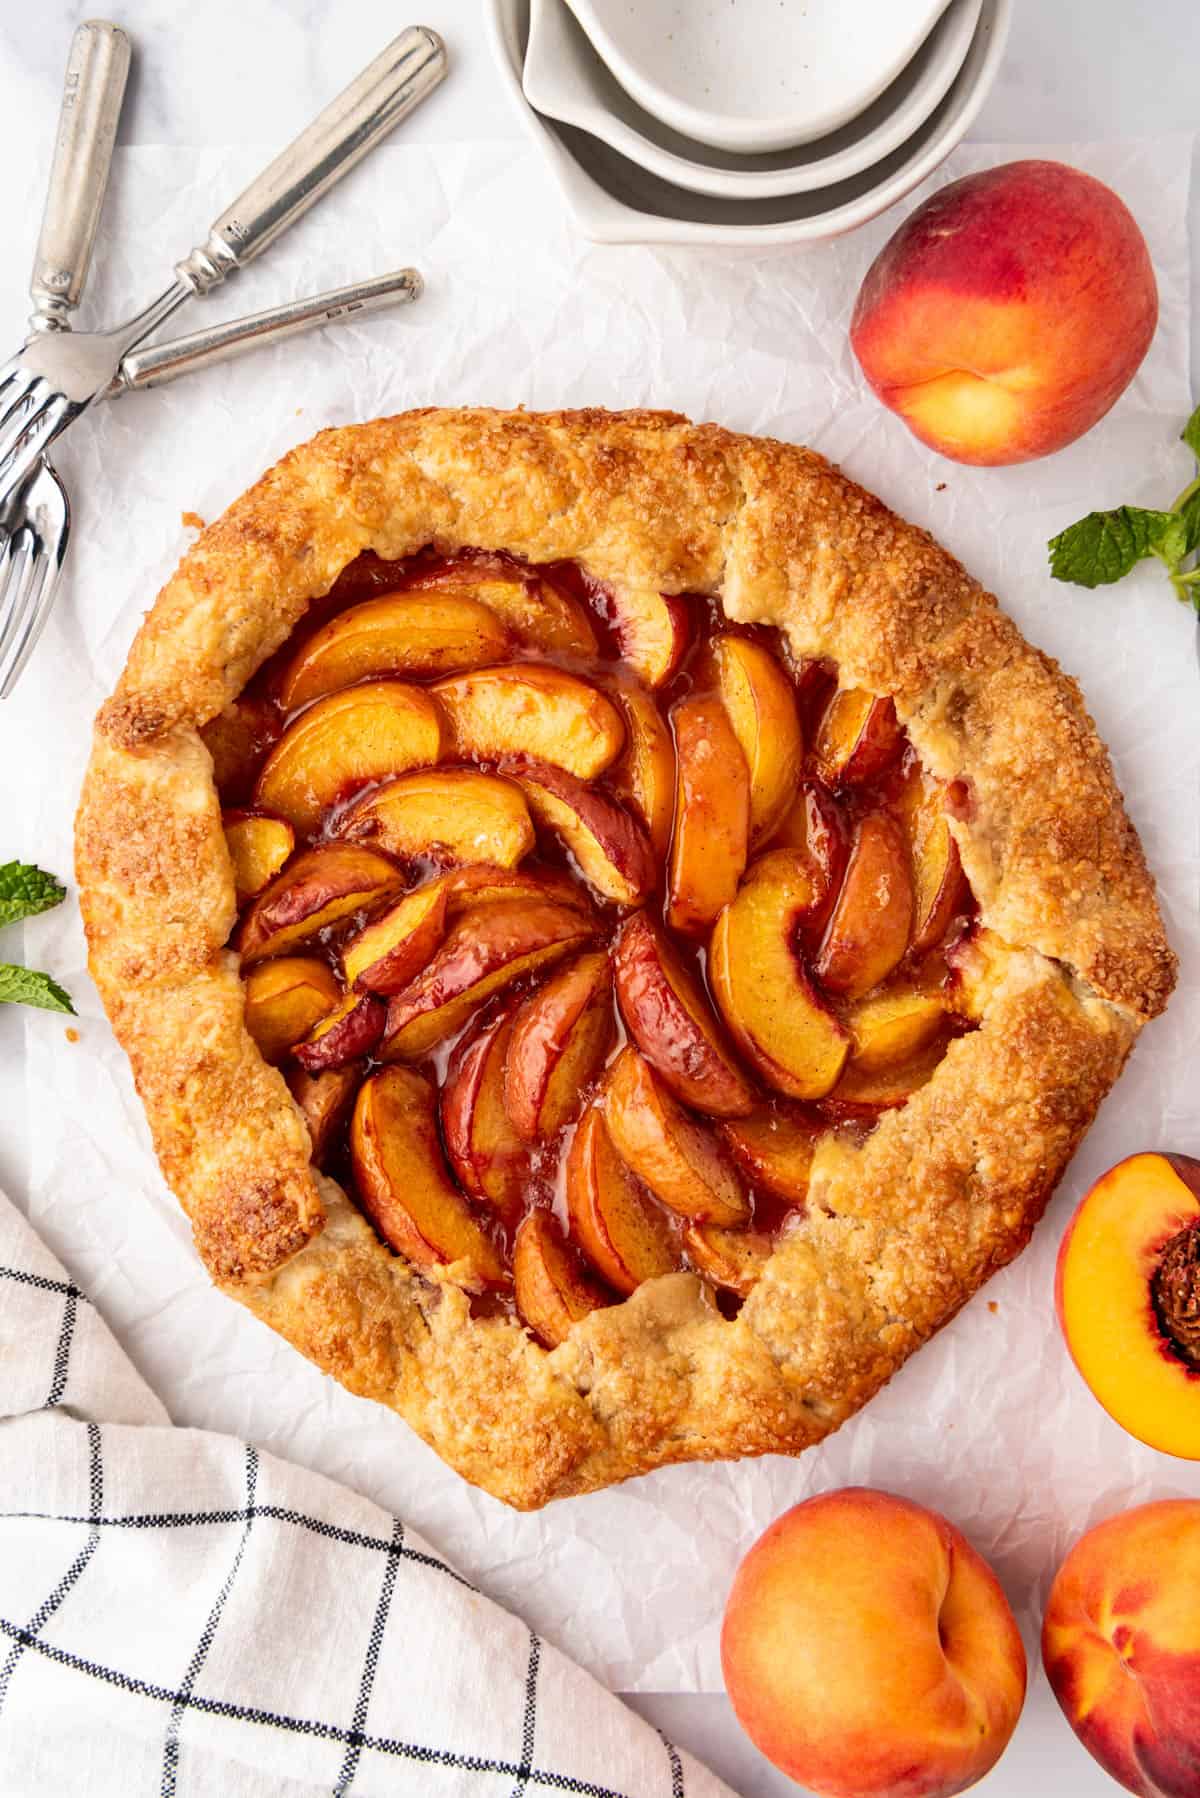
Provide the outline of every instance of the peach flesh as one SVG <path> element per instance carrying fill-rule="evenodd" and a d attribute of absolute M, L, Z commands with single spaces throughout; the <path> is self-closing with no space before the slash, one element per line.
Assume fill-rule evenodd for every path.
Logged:
<path fill-rule="evenodd" d="M 851 343 L 874 393 L 924 442 L 951 458 L 975 464 L 1008 464 L 1042 456 L 1062 448 L 1098 423 L 1128 385 L 1149 347 L 1157 322 L 1157 291 L 1149 253 L 1137 223 L 1117 195 L 1095 179 L 1058 162 L 1019 161 L 958 180 L 931 197 L 906 220 L 872 264 L 859 293 L 851 324 Z"/>
<path fill-rule="evenodd" d="M 1148 1153 L 1128 1157 L 1107 1172 L 1083 1198 L 1062 1240 L 1056 1272 L 1056 1308 L 1071 1357 L 1097 1400 L 1122 1427 L 1153 1448 L 1188 1459 L 1200 1460 L 1200 1162 L 1184 1156 Z"/>
<path fill-rule="evenodd" d="M 1054 1578 L 1041 1634 L 1043 1661 L 1052 1690 L 1081 1742 L 1111 1777 L 1142 1798 L 1194 1798 L 1200 1790 L 1200 1501 L 1183 1499 L 1150 1503 L 1116 1515 L 1087 1532 L 1073 1547 Z"/>
<path fill-rule="evenodd" d="M 887 1493 L 850 1488 L 807 1500 L 779 1518 L 752 1547 L 737 1571 L 725 1613 L 721 1647 L 726 1685 L 738 1719 L 761 1751 L 792 1778 L 829 1798 L 951 1798 L 981 1778 L 1002 1754 L 1022 1709 L 1027 1669 L 1020 1635 L 996 1576 L 956 1529 L 938 1514 Z"/>

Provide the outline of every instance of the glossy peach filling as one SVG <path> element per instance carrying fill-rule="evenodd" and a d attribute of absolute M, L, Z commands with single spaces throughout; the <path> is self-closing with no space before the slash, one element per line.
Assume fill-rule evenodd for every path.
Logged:
<path fill-rule="evenodd" d="M 974 910 L 947 818 L 947 790 L 923 771 L 888 699 L 839 685 L 832 666 L 794 660 L 776 631 L 728 625 L 712 601 L 603 589 L 570 563 L 537 570 L 498 555 L 428 553 L 395 563 L 359 556 L 233 706 L 208 728 L 237 891 L 247 1030 L 285 1077 L 311 1131 L 313 1160 L 344 1183 L 384 1241 L 412 1262 L 515 1309 L 543 1343 L 561 1343 L 576 1320 L 667 1272 L 690 1267 L 716 1288 L 728 1312 L 751 1290 L 787 1218 L 804 1207 L 815 1145 L 830 1128 L 866 1130 L 929 1079 L 951 1036 L 965 1028 L 948 962 Z"/>

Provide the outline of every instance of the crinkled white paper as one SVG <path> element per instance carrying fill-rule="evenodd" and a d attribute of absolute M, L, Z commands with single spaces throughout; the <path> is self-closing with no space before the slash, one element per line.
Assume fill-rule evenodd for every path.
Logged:
<path fill-rule="evenodd" d="M 25 927 L 26 957 L 53 969 L 78 998 L 80 1042 L 67 1042 L 62 1018 L 9 1011 L 0 1022 L 0 1057 L 24 1054 L 34 1150 L 25 1202 L 36 1225 L 89 1291 L 178 1422 L 233 1431 L 345 1482 L 406 1517 L 489 1591 L 619 1689 L 717 1689 L 719 1612 L 739 1553 L 777 1512 L 813 1491 L 854 1481 L 894 1488 L 947 1511 L 997 1567 L 1031 1637 L 1041 1595 L 1068 1540 L 1102 1512 L 1153 1495 L 1200 1491 L 1200 1471 L 1138 1446 L 1102 1413 L 1071 1368 L 1053 1317 L 1051 1269 L 1070 1208 L 1103 1168 L 1132 1150 L 1159 1145 L 1195 1150 L 1200 1133 L 1197 876 L 1200 865 L 1200 737 L 1194 617 L 1176 605 L 1157 569 L 1095 595 L 1049 581 L 1045 539 L 1093 505 L 1167 501 L 1191 472 L 1176 435 L 1188 407 L 1187 139 L 1053 150 L 1116 185 L 1147 232 L 1160 282 L 1163 320 L 1146 364 L 1113 415 L 1067 453 L 1030 466 L 972 472 L 924 450 L 866 392 L 846 343 L 859 279 L 898 215 L 828 247 L 757 254 L 597 248 L 577 240 L 535 152 L 515 143 L 387 147 L 251 271 L 204 305 L 225 316 L 413 261 L 427 273 L 427 296 L 407 314 L 340 328 L 99 411 L 74 430 L 59 459 L 76 504 L 70 574 L 34 665 L 0 719 L 1 859 L 18 853 L 64 873 L 72 866 L 71 822 L 94 710 L 113 684 L 141 615 L 191 539 L 182 512 L 213 518 L 284 450 L 323 426 L 423 404 L 662 406 L 814 445 L 944 543 L 997 593 L 1027 633 L 1081 679 L 1160 883 L 1183 978 L 1171 1012 L 1149 1030 L 1066 1178 L 1031 1249 L 826 1446 L 797 1460 L 677 1468 L 524 1518 L 466 1486 L 388 1412 L 350 1396 L 209 1286 L 155 1164 L 127 1069 L 90 988 L 74 903 Z M 93 286 L 101 317 L 140 304 L 256 168 L 255 155 L 135 149 L 120 155 Z M 8 243 L 33 246 L 42 175 L 9 193 Z M 25 312 L 23 247 L 0 273 L 0 299 L 13 336 Z M 942 180 L 1022 153 L 975 146 L 958 151 Z"/>

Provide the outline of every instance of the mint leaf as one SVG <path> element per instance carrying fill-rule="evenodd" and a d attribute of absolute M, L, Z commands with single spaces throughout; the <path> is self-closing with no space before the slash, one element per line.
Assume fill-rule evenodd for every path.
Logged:
<path fill-rule="evenodd" d="M 65 897 L 65 889 L 54 876 L 30 864 L 12 861 L 0 866 L 0 928 L 54 907 Z"/>
<path fill-rule="evenodd" d="M 1181 433 L 1181 439 L 1192 451 L 1198 462 L 1200 462 L 1200 406 L 1197 406 Z"/>
<path fill-rule="evenodd" d="M 1140 560 L 1152 554 L 1164 564 L 1177 599 L 1191 603 L 1200 614 L 1200 563 L 1184 568 L 1200 550 L 1200 469 L 1165 512 L 1128 505 L 1089 514 L 1054 537 L 1048 545 L 1052 577 L 1091 588 L 1121 580 Z M 1200 465 L 1200 405 L 1182 428 L 1181 436 Z"/>
<path fill-rule="evenodd" d="M 0 1003 L 7 1002 L 21 1003 L 49 1010 L 74 1014 L 74 1007 L 69 995 L 47 974 L 13 964 L 0 963 Z"/>
<path fill-rule="evenodd" d="M 1131 506 L 1122 506 L 1106 512 L 1092 512 L 1057 535 L 1049 543 L 1051 573 L 1054 578 L 1091 588 L 1120 580 L 1140 560 L 1157 550 L 1178 523 L 1178 515 Z"/>
<path fill-rule="evenodd" d="M 1200 486 L 1181 507 L 1179 515 L 1183 521 L 1186 538 L 1186 547 L 1184 555 L 1200 547 Z"/>
<path fill-rule="evenodd" d="M 1163 526 L 1152 533 L 1150 549 L 1174 572 L 1188 552 L 1188 526 L 1182 514 L 1172 512 L 1165 515 Z"/>

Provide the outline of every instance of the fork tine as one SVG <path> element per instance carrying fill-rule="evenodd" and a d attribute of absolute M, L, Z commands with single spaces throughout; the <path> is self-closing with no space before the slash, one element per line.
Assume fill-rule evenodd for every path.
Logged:
<path fill-rule="evenodd" d="M 24 631 L 33 590 L 36 561 L 36 536 L 31 524 L 26 521 L 8 535 L 0 568 L 0 671 L 7 668 L 13 647 Z"/>
<path fill-rule="evenodd" d="M 19 417 L 29 411 L 39 385 L 43 385 L 41 378 L 26 374 L 22 381 L 17 381 L 15 376 L 22 371 L 13 370 L 12 374 L 0 386 L 0 431 L 14 428 Z"/>
<path fill-rule="evenodd" d="M 26 417 L 9 424 L 9 413 L 0 422 L 0 511 L 4 510 L 24 484 L 67 420 L 69 405 L 65 395 L 53 391 L 43 381 L 36 384 L 41 389 L 34 408 Z"/>
<path fill-rule="evenodd" d="M 30 566 L 29 597 L 24 609 L 24 626 L 13 640 L 11 651 L 7 656 L 0 644 L 0 701 L 9 696 L 37 642 L 52 606 L 61 572 L 61 562 L 45 553 L 43 545 L 41 557 L 34 553 Z"/>

